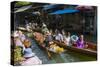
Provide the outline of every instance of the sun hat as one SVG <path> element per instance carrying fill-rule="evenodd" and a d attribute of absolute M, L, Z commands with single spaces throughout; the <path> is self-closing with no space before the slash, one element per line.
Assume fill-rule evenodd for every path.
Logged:
<path fill-rule="evenodd" d="M 72 35 L 71 38 L 72 41 L 76 41 L 80 38 L 76 35 Z"/>
<path fill-rule="evenodd" d="M 35 56 L 35 53 L 33 53 L 31 48 L 26 48 L 24 51 L 24 57 L 26 58 Z"/>

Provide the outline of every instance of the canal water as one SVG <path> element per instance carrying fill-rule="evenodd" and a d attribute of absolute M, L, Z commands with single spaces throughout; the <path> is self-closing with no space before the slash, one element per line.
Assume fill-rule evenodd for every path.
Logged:
<path fill-rule="evenodd" d="M 54 54 L 54 53 L 50 55 L 52 56 L 50 60 L 48 57 L 47 52 L 39 47 L 37 42 L 32 38 L 30 38 L 30 40 L 32 44 L 32 46 L 31 47 L 33 51 L 39 58 L 40 59 L 42 60 L 43 64 L 49 64 L 60 63 L 64 63 L 77 62 L 90 61 L 96 61 L 97 60 L 96 57 L 89 56 L 84 54 L 77 53 L 66 50 L 66 51 L 60 54 Z"/>

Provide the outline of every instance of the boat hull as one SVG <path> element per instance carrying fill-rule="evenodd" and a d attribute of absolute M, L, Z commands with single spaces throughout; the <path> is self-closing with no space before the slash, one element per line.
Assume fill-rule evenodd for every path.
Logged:
<path fill-rule="evenodd" d="M 93 46 L 94 45 L 90 45 L 90 43 L 88 48 L 78 48 L 74 46 L 68 46 L 63 43 L 62 43 L 55 41 L 55 43 L 56 43 L 60 46 L 66 49 L 71 51 L 80 53 L 88 55 L 97 57 L 97 50 L 95 44 L 93 48 Z M 91 46 L 92 48 L 89 47 Z"/>

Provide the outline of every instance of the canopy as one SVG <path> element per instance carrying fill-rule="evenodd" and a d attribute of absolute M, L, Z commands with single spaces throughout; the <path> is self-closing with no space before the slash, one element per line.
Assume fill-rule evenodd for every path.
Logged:
<path fill-rule="evenodd" d="M 51 15 L 58 14 L 63 14 L 68 13 L 66 14 L 70 13 L 74 13 L 79 12 L 79 10 L 73 9 L 62 9 L 64 10 L 60 10 L 50 13 Z"/>
<path fill-rule="evenodd" d="M 14 12 L 14 13 L 21 12 L 22 12 L 32 7 L 32 5 L 28 5 L 30 6 L 24 6 L 20 8 L 19 8 L 15 11 Z"/>

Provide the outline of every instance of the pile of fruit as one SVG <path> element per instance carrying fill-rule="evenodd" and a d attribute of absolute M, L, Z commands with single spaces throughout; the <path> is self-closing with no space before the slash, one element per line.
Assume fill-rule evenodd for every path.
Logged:
<path fill-rule="evenodd" d="M 23 60 L 22 54 L 23 56 L 22 52 L 22 48 L 18 46 L 16 46 L 14 50 L 14 56 L 13 61 L 14 59 L 14 64 L 20 64 L 21 60 L 22 62 Z"/>
<path fill-rule="evenodd" d="M 50 45 L 50 49 L 56 52 L 57 53 L 62 53 L 64 50 L 64 48 L 58 46 L 57 44 L 53 43 L 54 44 Z"/>

